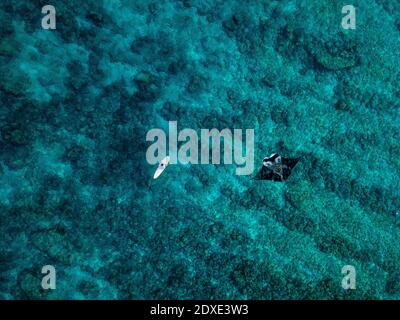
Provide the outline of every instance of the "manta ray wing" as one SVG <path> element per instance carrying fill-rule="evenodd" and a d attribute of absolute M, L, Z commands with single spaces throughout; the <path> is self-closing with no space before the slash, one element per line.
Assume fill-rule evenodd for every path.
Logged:
<path fill-rule="evenodd" d="M 259 171 L 255 177 L 256 180 L 267 180 L 278 181 L 282 181 L 282 177 L 275 173 L 271 170 L 263 166 L 260 171 Z"/>
<path fill-rule="evenodd" d="M 255 177 L 256 180 L 263 180 L 282 181 L 286 180 L 291 174 L 292 170 L 301 158 L 287 158 L 281 157 L 280 162 L 276 168 L 271 170 L 271 169 L 264 166 L 260 170 Z M 274 154 L 275 158 L 277 157 Z"/>
<path fill-rule="evenodd" d="M 254 179 L 259 180 L 272 180 L 273 176 L 274 175 L 272 171 L 267 169 L 267 168 L 263 166 L 259 172 L 258 172 L 254 178 Z"/>
<path fill-rule="evenodd" d="M 287 158 L 283 158 L 282 156 L 282 164 L 287 166 L 290 170 L 294 168 L 294 167 L 298 162 L 300 160 L 300 156 L 299 158 L 292 158 L 294 159 Z"/>
<path fill-rule="evenodd" d="M 286 158 L 282 158 L 283 170 L 283 180 L 286 180 L 291 174 L 292 169 L 293 169 L 300 159 L 301 158 L 292 158 L 294 159 Z"/>

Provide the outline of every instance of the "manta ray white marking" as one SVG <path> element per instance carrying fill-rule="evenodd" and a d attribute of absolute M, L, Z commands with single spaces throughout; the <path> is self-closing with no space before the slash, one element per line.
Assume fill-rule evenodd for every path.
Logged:
<path fill-rule="evenodd" d="M 170 161 L 170 157 L 168 156 L 165 157 L 165 158 L 161 160 L 157 169 L 154 174 L 154 177 L 152 178 L 156 179 L 158 178 L 168 165 Z"/>

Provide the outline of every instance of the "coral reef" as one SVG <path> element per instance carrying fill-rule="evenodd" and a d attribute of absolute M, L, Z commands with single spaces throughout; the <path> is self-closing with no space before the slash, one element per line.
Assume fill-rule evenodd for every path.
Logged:
<path fill-rule="evenodd" d="M 57 30 L 41 30 L 41 9 L 48 1 L 41 0 L 1 1 L 0 58 L 0 299 L 400 299 L 400 224 L 391 213 L 400 210 L 400 135 L 399 122 L 400 4 L 395 0 L 353 1 L 357 9 L 357 30 L 341 29 L 342 2 L 329 0 L 213 1 L 196 0 L 182 1 L 124 0 L 50 1 L 57 10 Z M 146 133 L 153 128 L 168 129 L 168 121 L 179 121 L 180 128 L 254 128 L 256 137 L 256 171 L 264 158 L 274 152 L 289 157 L 303 157 L 285 183 L 252 180 L 250 176 L 236 176 L 233 165 L 171 165 L 159 179 L 151 180 L 155 169 L 146 162 Z M 43 290 L 40 285 L 43 265 L 54 265 L 57 271 L 57 290 Z M 341 286 L 343 265 L 353 265 L 357 271 L 357 290 L 344 290 Z"/>

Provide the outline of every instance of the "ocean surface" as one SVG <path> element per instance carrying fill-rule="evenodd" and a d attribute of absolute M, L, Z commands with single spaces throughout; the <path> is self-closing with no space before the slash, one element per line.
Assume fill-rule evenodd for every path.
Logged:
<path fill-rule="evenodd" d="M 400 85 L 400 2 L 396 0 L 347 1 L 311 0 L 189 0 L 177 1 L 109 0 L 105 1 L 3 0 L 0 5 L 0 299 L 400 299 Z M 177 121 L 178 129 L 253 129 L 255 135 L 254 174 L 235 175 L 236 164 L 170 164 L 158 179 L 152 179 L 157 166 L 148 164 L 146 135 L 153 127 L 168 131 L 169 121 Z M 302 157 L 285 182 L 261 181 L 252 178 L 262 166 L 262 159 L 275 152 L 285 157 Z M 56 30 L 42 28 L 42 6 L 50 4 L 56 8 Z M 356 9 L 356 29 L 342 28 L 342 6 L 352 4 Z M 41 287 L 44 265 L 53 265 L 56 271 L 56 290 Z M 356 289 L 344 290 L 342 268 L 348 264 L 356 270 Z"/>

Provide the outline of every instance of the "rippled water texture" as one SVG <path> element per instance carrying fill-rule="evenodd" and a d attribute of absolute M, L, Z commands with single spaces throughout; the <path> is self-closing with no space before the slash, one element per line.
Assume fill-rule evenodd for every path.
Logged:
<path fill-rule="evenodd" d="M 109 0 L 105 1 L 9 0 L 0 3 L 0 251 L 0 299 L 391 299 L 400 299 L 400 217 L 394 215 L 400 210 L 399 189 L 400 156 L 399 129 L 400 2 L 396 0 L 349 1 L 356 7 L 356 29 L 344 30 L 341 25 L 343 2 L 327 0 L 237 1 L 220 0 L 150 1 Z M 255 172 L 249 176 L 235 174 L 236 165 L 170 165 L 158 179 L 152 179 L 157 166 L 146 163 L 146 133 L 153 128 L 168 130 L 168 121 L 178 121 L 178 128 L 255 129 Z M 301 159 L 286 182 L 260 181 L 251 179 L 261 167 L 263 158 L 273 153 Z M 42 7 L 48 3 L 56 7 L 56 30 L 41 29 Z M 53 265 L 57 273 L 57 290 L 42 290 L 42 266 Z M 346 265 L 355 266 L 357 290 L 343 290 L 341 269 Z"/>

